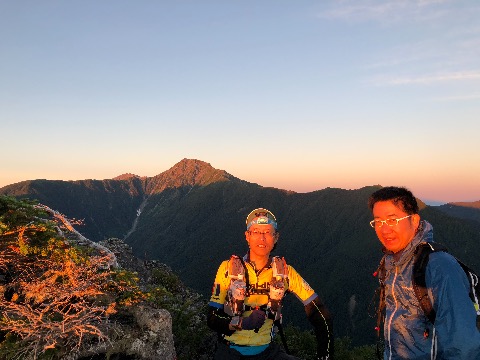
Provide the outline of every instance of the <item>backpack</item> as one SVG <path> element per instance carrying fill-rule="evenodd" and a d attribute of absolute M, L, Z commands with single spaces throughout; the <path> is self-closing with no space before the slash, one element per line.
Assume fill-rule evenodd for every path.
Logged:
<path fill-rule="evenodd" d="M 437 243 L 421 243 L 416 248 L 414 254 L 414 262 L 412 276 L 412 283 L 414 292 L 425 315 L 433 325 L 435 323 L 436 313 L 428 295 L 425 277 L 426 268 L 429 260 L 429 256 L 432 252 L 443 251 L 448 253 L 447 249 L 444 245 Z M 376 311 L 377 322 L 375 327 L 377 338 L 376 352 L 378 359 L 382 359 L 380 348 L 380 330 L 385 318 L 385 279 L 386 275 L 385 262 L 385 257 L 383 257 L 377 269 L 373 275 L 377 276 L 380 284 L 375 293 L 374 297 L 378 297 L 378 301 Z M 469 295 L 476 311 L 476 325 L 480 331 L 480 308 L 479 304 L 480 288 L 479 277 L 473 270 L 456 258 L 455 258 L 465 273 L 469 281 L 470 288 Z M 429 332 L 427 327 L 424 334 L 425 338 L 429 336 Z"/>
<path fill-rule="evenodd" d="M 437 243 L 421 243 L 416 248 L 414 254 L 414 262 L 412 276 L 412 283 L 415 294 L 424 313 L 431 323 L 435 324 L 436 313 L 430 300 L 426 286 L 425 273 L 429 259 L 429 255 L 433 252 L 443 251 L 448 253 L 447 249 L 444 245 Z M 469 281 L 470 288 L 469 295 L 476 311 L 476 321 L 477 327 L 480 331 L 480 308 L 479 304 L 480 292 L 480 284 L 478 275 L 473 270 L 456 258 L 455 258 L 465 273 Z M 378 305 L 376 310 L 377 316 L 377 325 L 375 329 L 377 332 L 377 337 L 379 337 L 380 328 L 384 319 L 384 310 L 385 306 L 384 293 L 384 282 L 386 274 L 385 267 L 385 258 L 382 258 L 379 267 L 373 276 L 378 276 L 380 285 L 376 292 L 379 297 Z M 424 335 L 428 337 L 428 332 Z"/>
<path fill-rule="evenodd" d="M 444 245 L 436 243 L 422 243 L 415 249 L 415 257 L 412 278 L 413 287 L 417 298 L 424 313 L 432 324 L 435 324 L 436 313 L 428 295 L 426 284 L 425 275 L 426 268 L 429 260 L 429 255 L 433 252 L 443 251 L 448 253 L 447 249 Z M 475 308 L 477 316 L 476 324 L 478 329 L 480 330 L 480 308 L 479 304 L 480 288 L 479 278 L 475 271 L 456 258 L 455 258 L 465 273 L 469 282 L 469 295 Z"/>

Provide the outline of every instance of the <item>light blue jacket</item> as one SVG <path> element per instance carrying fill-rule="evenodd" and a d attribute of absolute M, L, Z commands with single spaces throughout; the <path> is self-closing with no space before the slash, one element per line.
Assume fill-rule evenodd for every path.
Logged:
<path fill-rule="evenodd" d="M 412 284 L 412 277 L 414 254 L 416 246 L 423 242 L 433 242 L 433 228 L 428 222 L 422 221 L 419 230 L 411 242 L 395 260 L 393 254 L 385 254 L 385 267 L 386 271 L 385 286 L 386 315 L 384 326 L 385 347 L 384 356 L 385 360 L 407 359 L 412 360 L 428 359 L 445 360 L 480 360 L 480 332 L 476 326 L 476 313 L 472 302 L 468 294 L 469 288 L 469 282 L 463 270 L 453 256 L 444 252 L 433 252 L 430 256 L 426 271 L 426 283 L 431 301 L 436 312 L 435 326 L 430 322 L 424 314 L 415 295 Z"/>

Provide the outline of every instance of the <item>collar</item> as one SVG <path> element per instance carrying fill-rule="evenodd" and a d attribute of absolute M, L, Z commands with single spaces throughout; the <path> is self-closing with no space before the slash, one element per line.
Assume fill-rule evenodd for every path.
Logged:
<path fill-rule="evenodd" d="M 249 264 L 253 269 L 256 272 L 262 271 L 262 270 L 271 268 L 272 261 L 272 257 L 269 257 L 269 258 L 265 267 L 259 270 L 257 270 L 254 263 L 250 261 L 249 254 L 250 253 L 246 253 L 242 258 L 245 263 L 245 264 Z"/>
<path fill-rule="evenodd" d="M 433 228 L 431 224 L 425 220 L 421 220 L 416 233 L 411 241 L 407 245 L 404 249 L 399 252 L 395 254 L 389 251 L 384 248 L 382 250 L 387 258 L 392 259 L 398 265 L 402 265 L 408 261 L 412 258 L 417 247 L 421 243 L 429 242 L 433 242 Z"/>

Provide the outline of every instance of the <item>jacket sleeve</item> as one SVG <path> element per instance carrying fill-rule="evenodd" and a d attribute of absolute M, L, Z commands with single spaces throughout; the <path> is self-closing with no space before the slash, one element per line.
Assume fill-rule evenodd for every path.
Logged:
<path fill-rule="evenodd" d="M 464 360 L 477 358 L 480 353 L 480 333 L 476 326 L 476 312 L 469 296 L 469 283 L 464 271 L 455 259 L 449 254 L 442 252 L 431 253 L 426 272 L 426 284 L 429 289 L 433 307 L 436 312 L 435 327 L 435 332 L 437 336 L 438 352 L 439 358 L 447 360 L 451 359 Z"/>
<path fill-rule="evenodd" d="M 318 357 L 330 360 L 334 358 L 334 347 L 333 326 L 333 322 L 330 313 L 321 299 L 317 296 L 312 301 L 305 305 L 305 309 L 308 319 L 313 326 L 317 342 L 317 353 Z"/>

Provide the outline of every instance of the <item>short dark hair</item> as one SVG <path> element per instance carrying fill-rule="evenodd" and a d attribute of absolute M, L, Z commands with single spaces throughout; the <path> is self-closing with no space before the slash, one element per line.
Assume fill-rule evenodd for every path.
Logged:
<path fill-rule="evenodd" d="M 368 201 L 368 206 L 371 212 L 375 204 L 380 201 L 391 201 L 397 206 L 401 207 L 408 214 L 417 214 L 419 211 L 418 203 L 411 191 L 404 187 L 397 187 L 391 186 L 389 187 L 385 187 L 378 190 L 371 194 Z"/>

